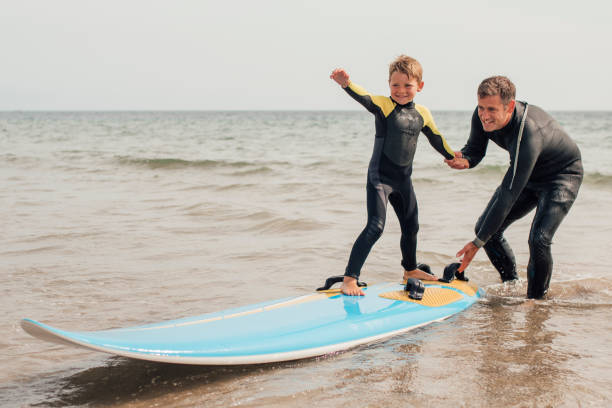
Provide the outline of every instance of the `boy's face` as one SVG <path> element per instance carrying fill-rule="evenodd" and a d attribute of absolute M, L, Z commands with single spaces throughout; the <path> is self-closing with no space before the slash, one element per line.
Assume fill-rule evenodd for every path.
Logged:
<path fill-rule="evenodd" d="M 490 132 L 501 129 L 510 121 L 515 105 L 515 101 L 511 100 L 507 105 L 504 105 L 499 95 L 478 97 L 478 115 L 485 131 Z"/>
<path fill-rule="evenodd" d="M 416 93 L 422 90 L 424 83 L 422 82 L 419 83 L 415 78 L 410 78 L 404 73 L 395 70 L 391 75 L 389 82 L 391 97 L 398 103 L 403 105 L 412 101 L 416 95 Z"/>

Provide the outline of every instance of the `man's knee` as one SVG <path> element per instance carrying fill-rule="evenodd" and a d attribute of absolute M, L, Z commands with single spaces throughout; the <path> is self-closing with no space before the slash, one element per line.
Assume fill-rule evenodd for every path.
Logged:
<path fill-rule="evenodd" d="M 548 251 L 552 245 L 552 241 L 551 237 L 547 234 L 541 231 L 537 231 L 529 235 L 528 244 L 531 251 L 536 253 L 542 251 Z"/>
<path fill-rule="evenodd" d="M 490 246 L 497 246 L 505 243 L 504 233 L 502 231 L 498 231 L 491 236 L 485 245 L 485 246 L 489 245 Z"/>

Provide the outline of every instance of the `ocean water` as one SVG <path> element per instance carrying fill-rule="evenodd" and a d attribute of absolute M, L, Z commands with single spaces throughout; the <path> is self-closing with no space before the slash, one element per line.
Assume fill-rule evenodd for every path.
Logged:
<path fill-rule="evenodd" d="M 555 265 L 549 296 L 541 301 L 526 301 L 527 240 L 532 214 L 516 223 L 506 233 L 518 259 L 520 282 L 503 286 L 482 250 L 476 257 L 467 274 L 487 292 L 481 302 L 453 318 L 383 341 L 315 359 L 255 366 L 205 367 L 148 363 L 43 342 L 28 335 L 19 327 L 20 318 L 29 317 L 66 329 L 95 330 L 173 319 L 314 291 L 328 275 L 342 274 L 353 242 L 365 224 L 365 180 L 374 134 L 373 118 L 364 112 L 0 112 L 0 306 L 4 311 L 0 326 L 0 407 L 95 406 L 122 407 L 301 407 L 314 404 L 320 407 L 473 406 L 608 406 L 612 401 L 612 284 L 610 280 L 612 185 L 612 112 L 552 112 L 581 147 L 586 175 L 579 197 L 556 235 L 553 250 Z M 474 223 L 508 167 L 508 154 L 491 143 L 486 159 L 475 170 L 451 171 L 423 137 L 418 147 L 413 178 L 419 205 L 420 226 L 418 256 L 438 273 L 473 236 Z M 400 279 L 399 226 L 391 210 L 384 233 L 370 255 L 361 275 L 369 283 Z M 432 112 L 452 148 L 459 149 L 468 137 L 471 112 Z"/>

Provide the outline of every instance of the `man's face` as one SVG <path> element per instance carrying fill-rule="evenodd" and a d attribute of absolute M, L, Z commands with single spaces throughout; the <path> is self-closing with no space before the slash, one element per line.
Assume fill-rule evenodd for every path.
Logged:
<path fill-rule="evenodd" d="M 409 78 L 406 74 L 398 71 L 394 71 L 389 80 L 390 93 L 394 101 L 402 105 L 412 101 L 418 92 L 420 92 L 423 87 L 424 83 L 420 82 L 413 78 Z"/>
<path fill-rule="evenodd" d="M 503 105 L 500 95 L 495 95 L 493 96 L 478 97 L 478 115 L 485 131 L 490 132 L 501 129 L 510 121 L 515 105 L 515 100 L 511 100 L 507 105 Z"/>

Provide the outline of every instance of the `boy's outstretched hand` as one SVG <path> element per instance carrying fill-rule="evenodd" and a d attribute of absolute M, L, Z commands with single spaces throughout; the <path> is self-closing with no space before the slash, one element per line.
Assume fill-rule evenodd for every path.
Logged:
<path fill-rule="evenodd" d="M 330 78 L 332 79 L 344 88 L 346 88 L 349 84 L 349 74 L 342 68 L 337 68 L 332 71 Z"/>

